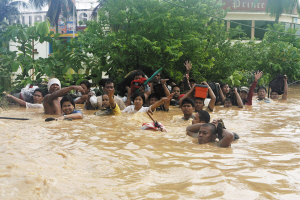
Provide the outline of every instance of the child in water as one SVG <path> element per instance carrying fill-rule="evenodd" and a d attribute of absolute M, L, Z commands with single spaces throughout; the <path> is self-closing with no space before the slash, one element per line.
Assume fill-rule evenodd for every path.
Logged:
<path fill-rule="evenodd" d="M 73 99 L 69 96 L 64 96 L 60 102 L 62 111 L 63 112 L 63 116 L 58 117 L 56 120 L 60 120 L 77 119 L 82 119 L 83 117 L 83 116 L 82 112 L 78 110 L 74 110 L 75 108 L 75 104 Z"/>
<path fill-rule="evenodd" d="M 96 112 L 95 111 L 95 115 L 99 116 L 104 115 L 110 115 L 117 114 L 121 114 L 120 108 L 119 108 L 118 104 L 114 102 L 114 94 L 115 90 L 114 89 L 110 91 L 109 90 L 108 94 L 103 94 L 102 97 L 102 107 L 104 107 L 105 108 L 100 110 Z"/>

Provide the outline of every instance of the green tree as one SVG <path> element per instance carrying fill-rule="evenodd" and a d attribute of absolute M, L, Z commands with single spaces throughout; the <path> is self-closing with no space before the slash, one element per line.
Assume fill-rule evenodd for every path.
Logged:
<path fill-rule="evenodd" d="M 297 9 L 297 12 L 300 13 L 300 5 L 298 0 L 267 0 L 266 11 L 266 12 L 270 13 L 271 16 L 275 16 L 275 23 L 277 23 L 279 22 L 279 18 L 284 12 L 291 13 L 292 13 L 294 9 Z"/>
<path fill-rule="evenodd" d="M 32 0 L 28 1 L 30 2 L 37 8 L 41 8 L 46 5 L 50 5 L 49 6 L 47 13 L 47 17 L 49 18 L 50 23 L 56 27 L 56 33 L 58 33 L 58 21 L 61 13 L 64 18 L 64 20 L 67 20 L 70 15 L 69 13 L 73 13 L 74 4 L 72 0 Z"/>
<path fill-rule="evenodd" d="M 103 1 L 103 6 L 98 12 L 98 21 L 89 22 L 85 33 L 79 36 L 79 41 L 83 50 L 91 54 L 94 58 L 93 66 L 89 67 L 100 69 L 96 72 L 105 71 L 113 78 L 119 78 L 125 75 L 132 70 L 137 69 L 142 69 L 149 74 L 164 65 L 163 73 L 167 76 L 178 82 L 182 79 L 185 68 L 183 64 L 185 60 L 191 60 L 193 63 L 196 79 L 209 79 L 211 74 L 205 72 L 210 71 L 211 67 L 215 66 L 215 57 L 218 53 L 221 47 L 230 46 L 230 40 L 226 40 L 232 35 L 226 32 L 224 21 L 211 20 L 208 16 L 200 13 L 205 13 L 221 17 L 225 17 L 226 13 L 222 8 L 222 4 L 218 1 L 205 0 L 173 1 L 183 6 L 200 12 L 199 13 L 158 0 L 124 0 L 121 2 L 117 0 Z"/>
<path fill-rule="evenodd" d="M 27 3 L 23 1 L 4 0 L 0 0 L 0 22 L 3 22 L 4 18 L 5 18 L 10 21 L 14 19 L 16 19 L 14 18 L 20 14 L 20 13 L 18 9 L 19 6 L 27 8 Z"/>

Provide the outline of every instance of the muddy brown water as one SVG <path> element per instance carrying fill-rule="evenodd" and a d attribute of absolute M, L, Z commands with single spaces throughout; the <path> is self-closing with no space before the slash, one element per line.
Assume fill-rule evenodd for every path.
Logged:
<path fill-rule="evenodd" d="M 85 111 L 78 105 L 78 109 L 83 111 L 84 120 L 43 122 L 45 118 L 50 116 L 43 114 L 43 109 L 28 109 L 17 107 L 12 107 L 6 111 L 2 111 L 0 116 L 30 118 L 30 121 L 0 120 L 0 199 L 134 199 L 300 199 L 300 131 L 299 127 L 300 105 L 300 86 L 290 86 L 287 103 L 281 102 L 274 102 L 270 104 L 254 102 L 253 107 L 249 106 L 242 109 L 217 107 L 212 114 L 212 118 L 223 118 L 227 128 L 239 134 L 241 139 L 232 143 L 231 148 L 220 148 L 212 143 L 200 145 L 196 143 L 195 139 L 186 136 L 185 129 L 191 123 L 181 121 L 182 114 L 179 108 L 172 108 L 168 113 L 156 112 L 153 117 L 163 123 L 167 129 L 167 133 L 140 130 L 142 123 L 151 121 L 145 113 L 135 114 L 123 114 L 119 116 L 106 116 L 102 117 L 93 115 L 94 111 Z"/>

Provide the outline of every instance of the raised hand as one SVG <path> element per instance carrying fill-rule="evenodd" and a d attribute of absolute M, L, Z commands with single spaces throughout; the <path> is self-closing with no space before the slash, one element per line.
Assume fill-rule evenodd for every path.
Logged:
<path fill-rule="evenodd" d="M 170 101 L 173 97 L 174 94 L 172 92 L 169 96 L 161 98 L 161 101 L 165 102 L 166 101 Z"/>
<path fill-rule="evenodd" d="M 108 92 L 108 97 L 111 98 L 112 97 L 113 99 L 114 95 L 115 89 L 113 89 Z"/>
<path fill-rule="evenodd" d="M 75 90 L 78 90 L 79 92 L 84 93 L 84 89 L 80 86 L 73 86 L 74 91 Z"/>
<path fill-rule="evenodd" d="M 170 79 L 161 79 L 160 81 L 163 86 L 166 82 L 167 81 Z"/>
<path fill-rule="evenodd" d="M 192 68 L 192 66 L 191 61 L 187 61 L 189 60 L 185 61 L 184 65 L 185 65 L 187 71 L 189 72 Z"/>
<path fill-rule="evenodd" d="M 260 78 L 262 78 L 260 77 L 264 74 L 263 73 L 261 70 L 259 73 L 259 69 L 255 74 L 255 79 L 256 83 L 259 79 Z"/>

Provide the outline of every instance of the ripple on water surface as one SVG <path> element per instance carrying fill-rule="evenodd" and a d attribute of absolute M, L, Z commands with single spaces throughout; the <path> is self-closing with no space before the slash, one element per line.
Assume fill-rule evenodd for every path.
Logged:
<path fill-rule="evenodd" d="M 252 107 L 226 109 L 218 106 L 210 118 L 223 118 L 227 128 L 239 134 L 241 138 L 232 144 L 232 148 L 219 148 L 214 143 L 201 145 L 197 144 L 197 139 L 193 139 L 185 135 L 185 129 L 190 122 L 181 120 L 182 113 L 179 108 L 172 108 L 168 113 L 158 112 L 154 113 L 154 118 L 163 123 L 167 129 L 167 133 L 140 130 L 142 123 L 151 121 L 146 114 L 123 114 L 119 116 L 107 116 L 101 117 L 93 115 L 94 111 L 83 111 L 85 118 L 81 120 L 43 122 L 46 117 L 41 109 L 29 109 L 14 107 L 7 111 L 2 111 L 1 116 L 12 117 L 31 118 L 27 121 L 0 120 L 1 131 L 0 136 L 0 199 L 180 199 L 299 199 L 300 194 L 300 157 L 299 120 L 300 112 L 299 86 L 294 86 L 289 89 L 289 99 L 287 103 L 277 102 L 270 104 L 263 104 L 255 102 Z"/>

